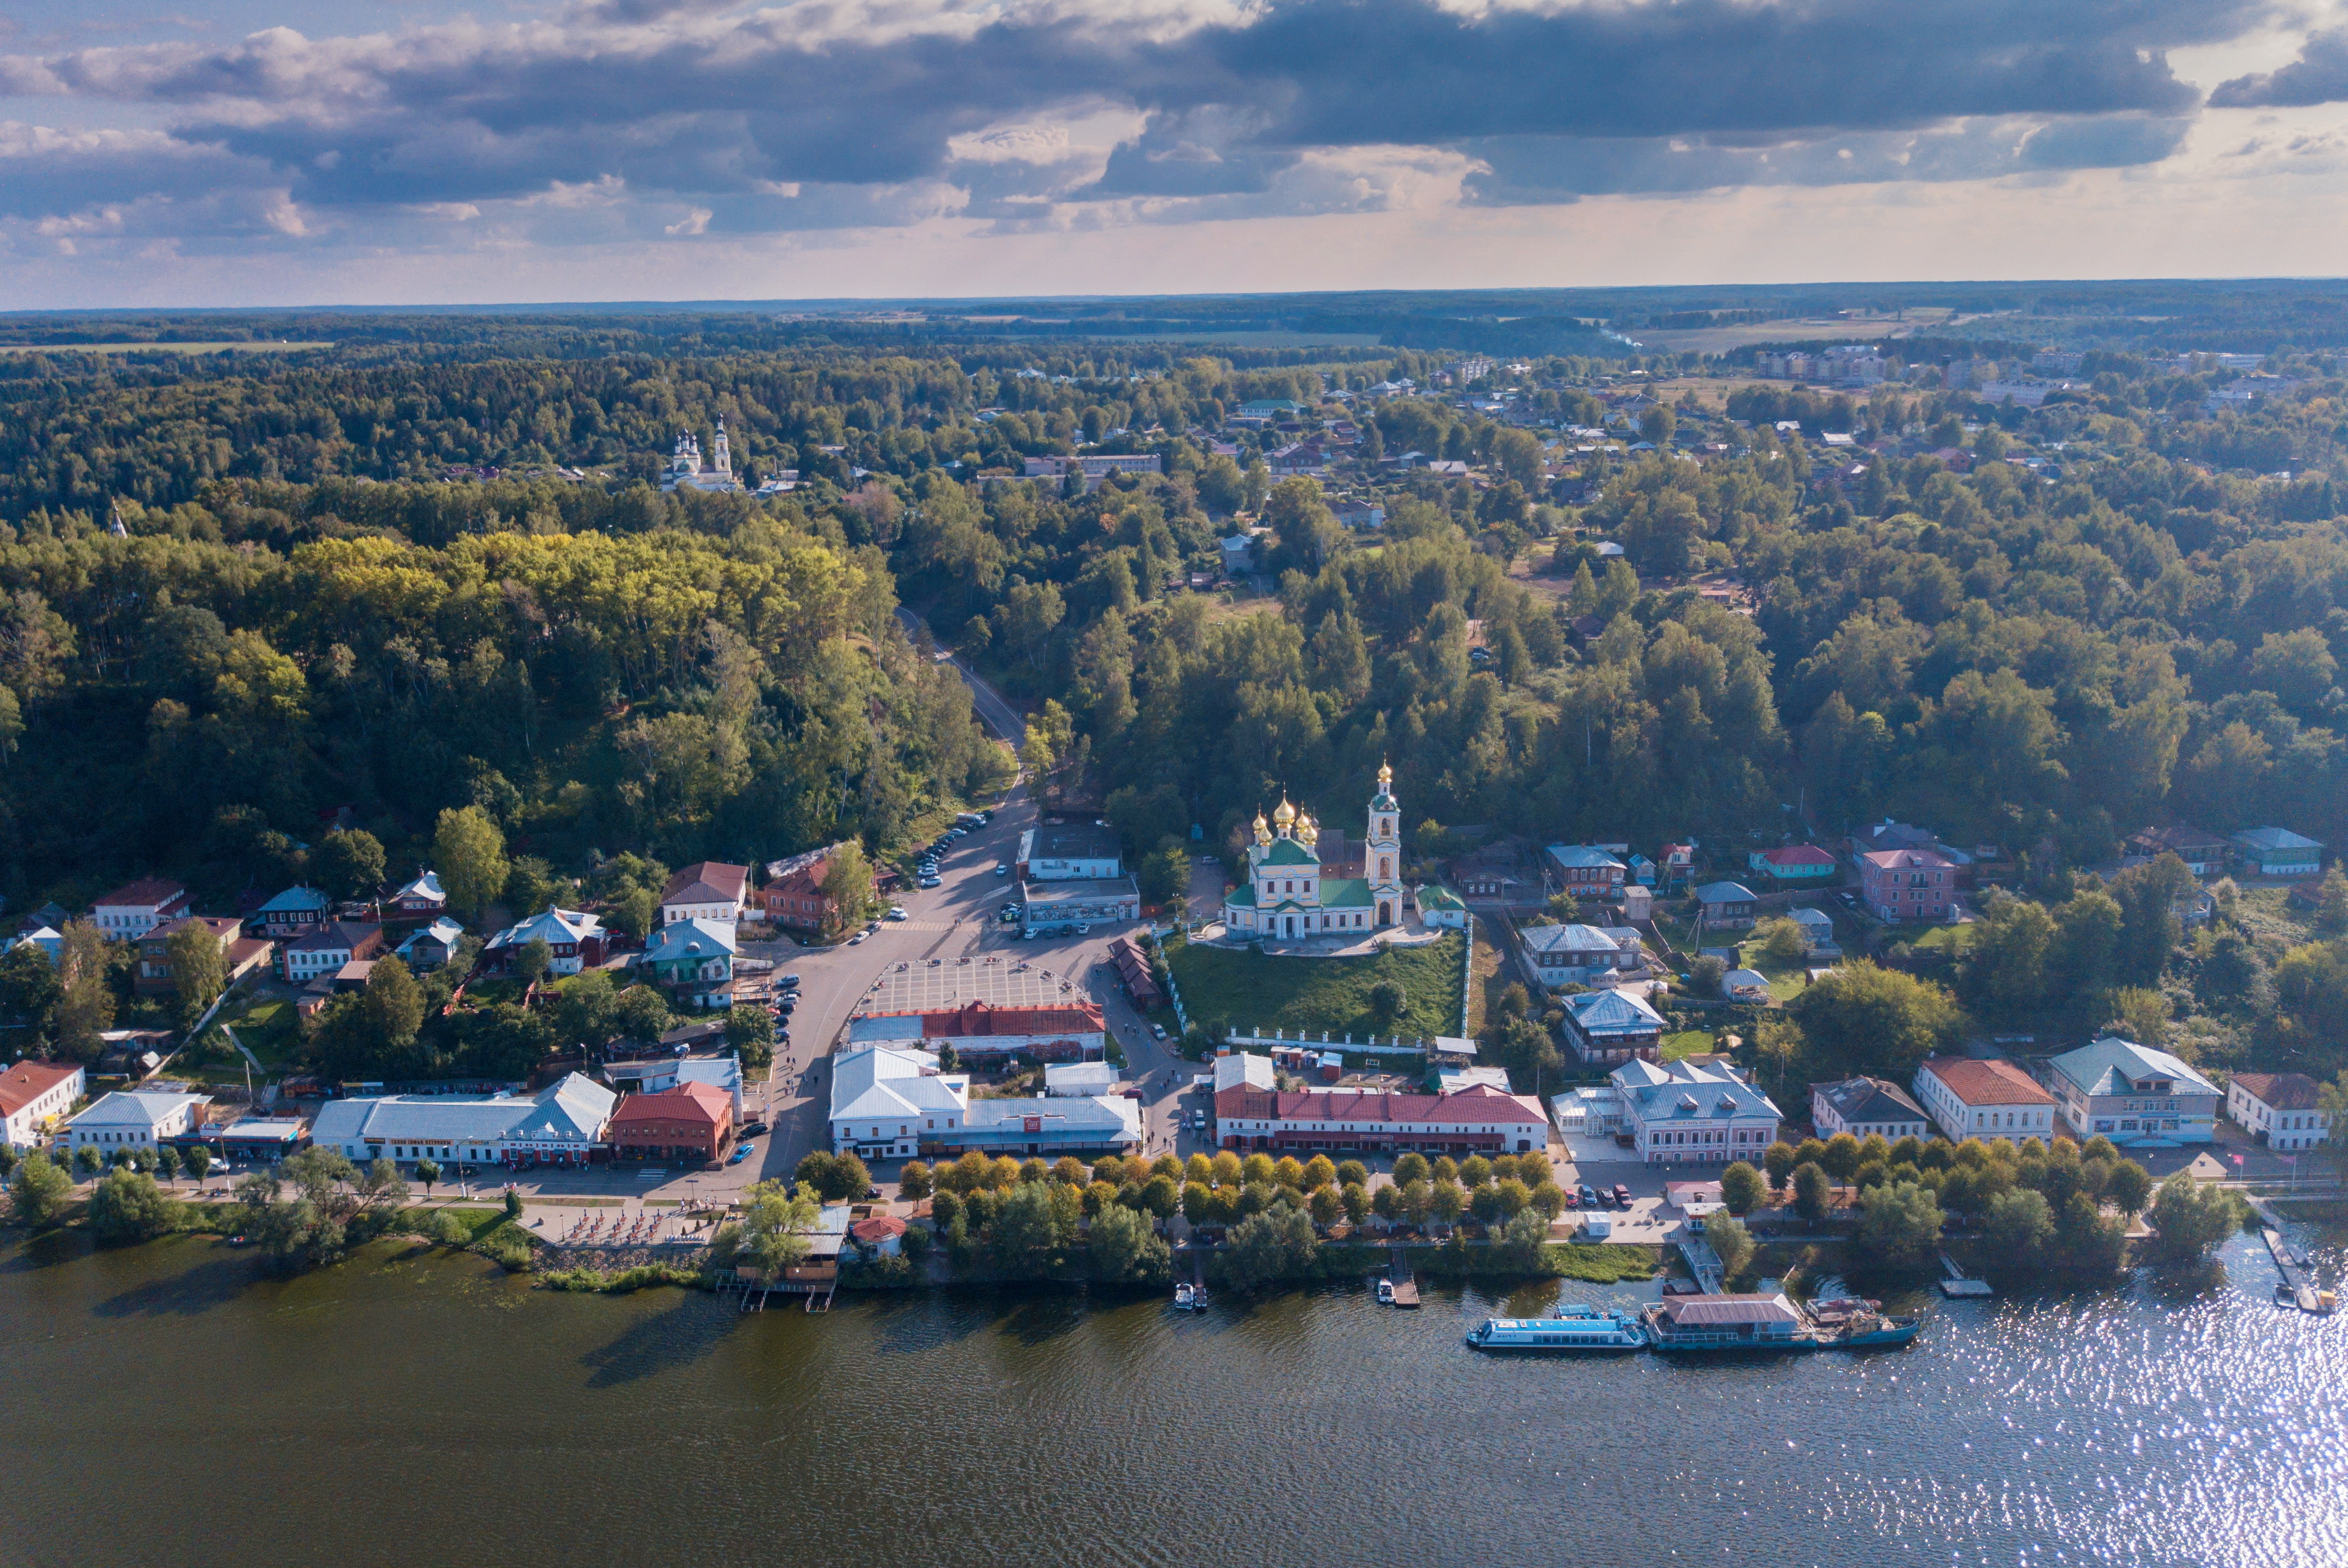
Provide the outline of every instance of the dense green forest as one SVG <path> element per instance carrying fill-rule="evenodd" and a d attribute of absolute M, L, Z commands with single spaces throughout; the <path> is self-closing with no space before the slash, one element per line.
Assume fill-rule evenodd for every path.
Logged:
<path fill-rule="evenodd" d="M 2107 356 L 2086 386 L 2034 411 L 1892 387 L 1862 400 L 1766 388 L 1739 394 L 1737 426 L 1687 410 L 1684 438 L 1627 460 L 1560 459 L 1533 420 L 1600 421 L 1595 360 L 1540 360 L 1509 423 L 1426 397 L 1354 405 L 1368 454 L 1414 449 L 1474 463 L 1487 480 L 1385 475 L 1383 530 L 1344 530 L 1312 480 L 1269 481 L 1250 435 L 1235 458 L 1192 438 L 1249 401 L 1435 373 L 1441 355 L 1169 352 L 1169 345 L 804 346 L 516 356 L 478 341 L 452 353 L 382 343 L 271 358 L 18 356 L 0 363 L 1 890 L 70 902 L 128 872 L 168 868 L 232 890 L 264 879 L 273 835 L 308 840 L 334 810 L 411 853 L 443 807 L 477 803 L 562 875 L 620 851 L 756 859 L 858 831 L 885 848 L 930 804 L 963 795 L 994 766 L 960 684 L 905 640 L 891 614 L 901 598 L 1014 694 L 1042 705 L 1066 787 L 1101 796 L 1138 849 L 1197 825 L 1215 842 L 1283 789 L 1348 830 L 1380 758 L 1392 758 L 1409 818 L 1565 839 L 1830 835 L 1888 813 L 2013 851 L 2029 892 L 2060 905 L 2135 827 L 2180 818 L 2216 830 L 2268 822 L 2348 843 L 2348 763 L 2338 662 L 2348 654 L 2348 401 L 2330 361 L 2277 360 L 2297 385 L 2247 410 L 2206 413 L 2212 379 Z M 676 432 L 723 418 L 753 476 L 796 467 L 806 481 L 788 496 L 664 495 L 649 484 Z M 1000 477 L 1025 454 L 1155 450 L 1167 469 L 1086 493 Z M 1243 510 L 1263 524 L 1267 597 L 1182 591 Z M 1910 442 L 1840 475 L 1825 428 L 1969 448 L 1970 473 Z M 2276 1015 L 2273 983 L 2252 977 L 2236 1051 Z M 1700 573 L 1735 583 L 1751 614 L 1699 591 Z M 495 482 L 439 482 L 455 466 L 507 469 Z"/>

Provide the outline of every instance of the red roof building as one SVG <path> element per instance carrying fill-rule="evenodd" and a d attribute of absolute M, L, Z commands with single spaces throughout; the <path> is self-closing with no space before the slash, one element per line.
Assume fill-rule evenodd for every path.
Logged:
<path fill-rule="evenodd" d="M 1452 1154 L 1527 1152 L 1547 1148 L 1547 1118 L 1528 1097 L 1512 1096 L 1488 1085 L 1475 1085 L 1452 1094 L 1426 1095 L 1330 1091 L 1283 1092 L 1240 1085 L 1216 1095 L 1216 1134 L 1222 1147 L 1239 1150 L 1325 1151 L 1354 1150 Z"/>
<path fill-rule="evenodd" d="M 1094 1059 L 1105 1053 L 1105 1017 L 1100 1006 L 1088 1003 L 1057 1006 L 1009 1007 L 974 1000 L 957 1009 L 933 1012 L 870 1015 L 851 1021 L 850 1041 L 920 1046 L 930 1050 L 952 1043 L 959 1057 L 1025 1054 L 1043 1062 Z"/>
<path fill-rule="evenodd" d="M 15 1063 L 0 1074 L 0 1146 L 27 1149 L 39 1146 L 44 1133 L 70 1110 L 86 1088 L 85 1070 L 80 1065 L 26 1060 Z"/>
<path fill-rule="evenodd" d="M 2018 1144 L 2031 1138 L 2048 1142 L 2053 1135 L 2055 1098 L 2018 1065 L 2008 1060 L 1941 1057 L 1927 1059 L 1919 1068 L 1911 1086 L 1917 1099 L 1952 1142 L 1972 1138 Z"/>
<path fill-rule="evenodd" d="M 1787 845 L 1763 851 L 1755 851 L 1748 858 L 1748 869 L 1770 875 L 1780 881 L 1816 881 L 1832 878 L 1836 869 L 1835 857 L 1826 851 L 1811 845 Z"/>
<path fill-rule="evenodd" d="M 93 921 L 108 939 L 135 942 L 155 928 L 190 913 L 190 895 L 180 883 L 166 879 L 141 879 L 118 888 L 97 901 L 93 908 Z"/>
<path fill-rule="evenodd" d="M 909 1228 L 907 1221 L 893 1215 L 875 1215 L 850 1222 L 848 1233 L 853 1243 L 869 1252 L 891 1254 L 899 1252 L 901 1239 Z"/>
<path fill-rule="evenodd" d="M 626 1097 L 613 1112 L 607 1135 L 616 1160 L 665 1161 L 709 1162 L 717 1160 L 733 1130 L 733 1101 L 726 1092 L 707 1083 L 687 1082 L 671 1089 Z"/>

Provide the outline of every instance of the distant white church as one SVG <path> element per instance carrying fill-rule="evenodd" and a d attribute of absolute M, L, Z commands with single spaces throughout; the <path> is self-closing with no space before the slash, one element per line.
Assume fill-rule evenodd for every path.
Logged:
<path fill-rule="evenodd" d="M 1269 823 L 1260 812 L 1253 825 L 1255 842 L 1248 851 L 1248 876 L 1227 897 L 1221 913 L 1227 934 L 1243 938 L 1255 935 L 1297 938 L 1366 931 L 1399 924 L 1403 911 L 1398 803 L 1391 791 L 1391 766 L 1381 765 L 1378 793 L 1370 803 L 1362 879 L 1324 877 L 1316 847 L 1320 830 L 1313 820 L 1283 798 Z"/>
<path fill-rule="evenodd" d="M 697 437 L 690 430 L 680 432 L 671 462 L 663 478 L 661 489 L 665 491 L 686 489 L 708 492 L 741 490 L 744 487 L 732 470 L 727 433 L 721 417 L 716 425 L 712 444 L 712 463 L 705 468 Z"/>

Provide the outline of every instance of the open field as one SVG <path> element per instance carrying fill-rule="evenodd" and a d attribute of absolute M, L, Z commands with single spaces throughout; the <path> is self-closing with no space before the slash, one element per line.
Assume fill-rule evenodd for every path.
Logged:
<path fill-rule="evenodd" d="M 0 345 L 0 354 L 20 355 L 78 353 L 116 356 L 146 353 L 170 354 L 240 353 L 283 353 L 332 348 L 336 345 L 326 341 L 221 341 L 177 343 L 144 342 L 91 344 Z"/>
<path fill-rule="evenodd" d="M 1268 957 L 1259 953 L 1185 944 L 1169 954 L 1170 966 L 1189 1016 L 1195 1021 L 1220 1020 L 1238 1029 L 1329 1030 L 1337 1035 L 1448 1036 L 1459 1026 L 1461 936 L 1456 932 L 1427 946 L 1386 951 L 1373 956 L 1341 958 Z M 1368 998 L 1372 987 L 1386 978 L 1401 983 L 1409 999 L 1405 1016 L 1392 1027 L 1381 1026 L 1373 1016 Z"/>
<path fill-rule="evenodd" d="M 1915 307 L 1898 316 L 1837 317 L 1729 324 L 1696 328 L 1640 329 L 1631 335 L 1651 351 L 1722 353 L 1755 344 L 1904 336 L 1920 330 L 1948 325 L 1953 314 L 1945 307 Z"/>

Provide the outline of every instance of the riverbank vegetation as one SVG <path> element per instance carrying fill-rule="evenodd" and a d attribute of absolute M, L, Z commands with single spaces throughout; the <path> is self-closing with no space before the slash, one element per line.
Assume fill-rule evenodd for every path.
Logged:
<path fill-rule="evenodd" d="M 2130 1260 L 2129 1222 L 2146 1214 L 2152 1234 L 2137 1251 L 2140 1261 L 2179 1263 L 2200 1259 L 2247 1222 L 2249 1208 L 2233 1191 L 2179 1172 L 2156 1187 L 2145 1169 L 2103 1140 L 2009 1142 L 1859 1140 L 1844 1133 L 1831 1140 L 1773 1144 L 1759 1169 L 1739 1161 L 1723 1171 L 1723 1200 L 1732 1217 L 1747 1216 L 1776 1232 L 1833 1222 L 1847 1233 L 1850 1264 L 1892 1274 L 1929 1271 L 1946 1234 L 1979 1237 L 1992 1273 L 2110 1275 Z"/>

